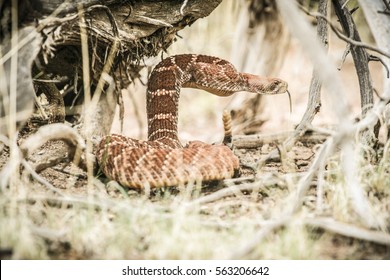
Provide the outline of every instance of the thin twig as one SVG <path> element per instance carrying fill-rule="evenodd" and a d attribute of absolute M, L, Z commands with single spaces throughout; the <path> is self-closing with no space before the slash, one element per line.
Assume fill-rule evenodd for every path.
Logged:
<path fill-rule="evenodd" d="M 348 43 L 347 44 L 344 51 L 342 56 L 341 59 L 340 64 L 337 69 L 340 70 L 342 69 L 342 65 L 343 66 L 348 55 L 350 53 L 351 45 L 352 44 Z"/>
<path fill-rule="evenodd" d="M 103 5 L 94 5 L 89 7 L 88 7 L 86 11 L 85 11 L 86 13 L 90 12 L 95 9 L 100 9 L 104 10 L 111 24 L 114 37 L 119 37 L 119 30 L 118 25 L 111 11 L 107 6 Z"/>
<path fill-rule="evenodd" d="M 41 146 L 45 143 L 49 141 L 56 140 L 61 140 L 65 142 L 70 148 L 74 152 L 70 152 L 71 155 L 75 155 L 75 151 L 79 148 L 82 152 L 85 148 L 85 144 L 83 139 L 76 131 L 76 130 L 64 124 L 58 123 L 54 124 L 50 124 L 39 128 L 38 131 L 24 140 L 20 147 L 23 152 L 25 157 L 31 156 L 32 152 Z"/>
<path fill-rule="evenodd" d="M 390 3 L 387 2 L 387 0 L 382 0 L 382 1 L 384 4 L 386 8 L 386 10 L 390 11 Z"/>
<path fill-rule="evenodd" d="M 342 7 L 344 10 L 344 7 L 348 4 L 349 0 L 347 0 L 343 3 Z"/>
<path fill-rule="evenodd" d="M 388 75 L 386 75 L 389 80 L 390 77 L 390 73 L 388 65 L 387 65 L 381 57 L 373 56 L 375 55 L 370 55 L 369 58 L 370 61 L 378 61 L 385 67 L 387 74 Z"/>

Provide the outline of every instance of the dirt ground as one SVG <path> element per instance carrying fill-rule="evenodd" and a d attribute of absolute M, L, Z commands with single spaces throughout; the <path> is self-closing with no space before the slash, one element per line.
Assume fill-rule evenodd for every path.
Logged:
<path fill-rule="evenodd" d="M 270 210 L 280 202 L 281 194 L 285 195 L 288 190 L 283 182 L 289 179 L 283 175 L 299 176 L 299 173 L 306 171 L 310 165 L 315 153 L 322 141 L 315 137 L 311 140 L 309 135 L 305 141 L 298 142 L 286 156 L 285 160 L 266 163 L 260 170 L 259 174 L 273 177 L 275 182 L 273 186 L 268 186 L 266 190 L 256 192 L 248 191 L 242 191 L 243 196 L 229 196 L 215 203 L 211 203 L 202 211 L 203 215 L 212 217 L 214 209 L 209 214 L 207 209 L 212 209 L 222 203 L 230 205 L 228 214 L 223 214 L 221 219 L 234 219 L 234 216 L 241 217 L 246 215 L 249 219 L 253 214 L 250 206 L 246 211 L 244 205 L 258 204 L 264 216 L 271 215 Z M 322 241 L 322 247 L 321 258 L 328 259 L 390 259 L 390 249 L 386 246 L 335 234 Z M 203 187 L 199 197 L 206 196 L 233 184 L 238 186 L 253 181 L 254 169 L 258 161 L 280 146 L 281 142 L 274 142 L 266 143 L 258 147 L 249 149 L 235 149 L 235 153 L 239 156 L 242 167 L 240 177 L 228 180 L 222 184 L 217 182 L 207 184 Z M 40 173 L 43 178 L 62 193 L 75 197 L 84 197 L 88 195 L 87 182 L 87 177 L 85 172 L 72 164 L 60 164 L 45 170 Z M 81 254 L 72 248 L 72 244 L 48 241 L 48 248 L 52 259 L 77 259 L 94 258 L 94 256 Z M 58 141 L 49 143 L 44 146 L 29 160 L 39 162 L 42 156 L 52 149 L 59 150 L 64 149 L 64 144 Z M 311 188 L 304 202 L 304 207 L 310 211 L 315 211 L 315 200 L 316 188 L 315 183 Z M 107 185 L 103 191 L 111 198 L 122 200 L 123 196 L 120 191 Z M 31 184 L 30 194 L 44 194 L 53 192 L 42 185 Z M 163 205 L 169 202 L 162 200 L 158 193 L 154 193 L 149 199 L 154 203 Z M 128 193 L 133 199 L 142 199 L 143 194 L 129 188 Z M 325 234 L 324 230 L 318 229 L 312 233 L 313 241 Z M 6 147 L 0 155 L 0 167 L 4 165 L 7 153 Z M 67 210 L 60 206 L 53 204 L 53 211 L 61 211 L 65 214 Z M 3 247 L 1 258 L 9 258 Z M 169 191 L 173 195 L 181 191 L 173 188 Z M 103 176 L 99 179 L 106 182 Z M 138 258 L 143 258 L 141 254 Z"/>

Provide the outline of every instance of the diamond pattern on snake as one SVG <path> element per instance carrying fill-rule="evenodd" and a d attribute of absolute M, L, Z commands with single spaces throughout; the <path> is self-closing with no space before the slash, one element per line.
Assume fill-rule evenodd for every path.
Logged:
<path fill-rule="evenodd" d="M 219 96 L 229 96 L 237 92 L 245 91 L 260 94 L 278 94 L 287 92 L 287 83 L 277 78 L 264 77 L 237 71 L 231 63 L 223 59 L 207 55 L 184 54 L 169 57 L 161 61 L 153 70 L 148 81 L 147 96 L 148 141 L 143 141 L 116 134 L 105 136 L 98 145 L 96 154 L 99 165 L 104 174 L 109 178 L 118 181 L 121 185 L 140 189 L 149 188 L 156 188 L 186 184 L 192 182 L 219 180 L 233 177 L 239 168 L 239 160 L 230 148 L 225 145 L 213 145 L 198 141 L 191 141 L 186 146 L 182 145 L 178 137 L 178 103 L 181 88 L 192 88 L 201 89 Z"/>

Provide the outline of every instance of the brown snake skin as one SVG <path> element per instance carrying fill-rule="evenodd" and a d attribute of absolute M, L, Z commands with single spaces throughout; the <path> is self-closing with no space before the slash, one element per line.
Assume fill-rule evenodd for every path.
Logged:
<path fill-rule="evenodd" d="M 107 177 L 115 180 L 124 186 L 139 188 L 155 188 L 167 186 L 173 186 L 202 181 L 219 180 L 232 177 L 239 168 L 239 160 L 227 146 L 221 145 L 212 145 L 197 141 L 191 141 L 187 146 L 183 147 L 178 138 L 177 124 L 178 120 L 178 106 L 180 89 L 184 87 L 202 89 L 220 96 L 228 96 L 236 92 L 245 91 L 261 94 L 278 94 L 287 92 L 287 83 L 279 79 L 263 77 L 237 71 L 232 64 L 225 60 L 215 57 L 203 55 L 185 54 L 168 57 L 160 62 L 151 73 L 148 84 L 147 95 L 148 141 L 138 140 L 115 134 L 103 137 L 97 148 L 97 159 L 101 169 Z"/>

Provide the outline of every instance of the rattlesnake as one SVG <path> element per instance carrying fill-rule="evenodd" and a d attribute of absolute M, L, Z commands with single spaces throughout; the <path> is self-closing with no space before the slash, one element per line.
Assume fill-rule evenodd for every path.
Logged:
<path fill-rule="evenodd" d="M 168 57 L 163 60 L 155 67 L 150 76 L 148 84 L 147 97 L 148 141 L 138 140 L 115 134 L 104 137 L 98 145 L 96 154 L 100 168 L 106 176 L 117 181 L 122 185 L 138 188 L 153 188 L 185 184 L 189 182 L 219 180 L 232 177 L 239 168 L 239 160 L 226 145 L 212 145 L 197 141 L 190 142 L 187 146 L 183 147 L 178 138 L 177 124 L 178 120 L 178 105 L 180 90 L 183 87 L 202 89 L 219 96 L 228 96 L 236 92 L 245 91 L 263 94 L 275 94 L 287 92 L 287 83 L 277 78 L 270 78 L 238 72 L 232 64 L 225 60 L 215 57 L 203 55 L 185 54 Z"/>

